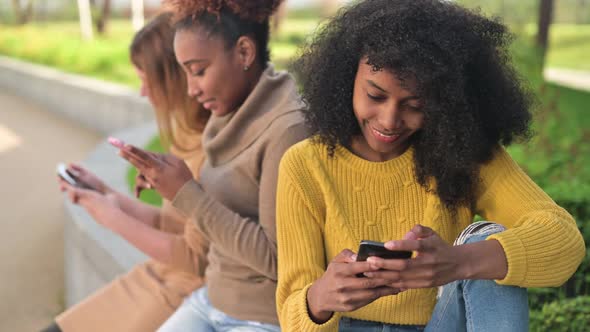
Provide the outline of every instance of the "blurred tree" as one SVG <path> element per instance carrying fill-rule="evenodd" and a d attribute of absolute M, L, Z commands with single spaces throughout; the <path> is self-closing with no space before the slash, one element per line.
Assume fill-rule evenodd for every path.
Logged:
<path fill-rule="evenodd" d="M 576 22 L 579 24 L 583 24 L 585 21 L 587 17 L 588 9 L 586 9 L 587 1 L 585 0 L 578 0 L 578 4 Z"/>
<path fill-rule="evenodd" d="M 284 19 L 286 18 L 287 14 L 287 1 L 283 1 L 280 5 L 276 12 L 271 19 L 273 33 L 278 33 L 281 24 Z"/>
<path fill-rule="evenodd" d="M 106 32 L 108 23 L 111 13 L 111 0 L 102 0 L 100 8 L 96 0 L 90 0 L 90 3 L 96 8 L 95 11 L 97 12 L 96 17 L 96 27 L 98 34 L 103 34 Z"/>
<path fill-rule="evenodd" d="M 539 7 L 538 27 L 537 34 L 536 42 L 542 53 L 543 63 L 545 58 L 548 44 L 549 29 L 552 21 L 553 13 L 553 8 L 554 0 L 540 0 Z"/>
<path fill-rule="evenodd" d="M 132 20 L 132 24 L 134 31 L 138 31 L 143 27 L 144 23 L 144 4 L 143 0 L 131 0 Z"/>
<path fill-rule="evenodd" d="M 14 14 L 15 14 L 16 23 L 20 25 L 25 24 L 30 21 L 33 16 L 34 0 L 29 0 L 23 7 L 20 0 L 12 0 Z"/>
<path fill-rule="evenodd" d="M 78 5 L 80 25 L 82 37 L 85 40 L 90 40 L 93 38 L 92 21 L 91 13 L 90 8 L 90 4 L 89 0 L 77 0 Z"/>

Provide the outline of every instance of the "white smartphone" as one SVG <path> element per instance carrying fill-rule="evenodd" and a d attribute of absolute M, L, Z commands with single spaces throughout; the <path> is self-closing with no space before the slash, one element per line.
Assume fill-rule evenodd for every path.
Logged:
<path fill-rule="evenodd" d="M 59 177 L 71 185 L 77 187 L 87 189 L 95 190 L 94 188 L 78 179 L 74 174 L 68 170 L 67 166 L 63 163 L 59 163 L 56 170 Z"/>

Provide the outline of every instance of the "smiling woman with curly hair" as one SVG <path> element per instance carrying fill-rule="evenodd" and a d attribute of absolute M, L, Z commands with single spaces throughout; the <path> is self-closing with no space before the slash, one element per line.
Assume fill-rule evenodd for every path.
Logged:
<path fill-rule="evenodd" d="M 281 161 L 277 199 L 277 227 L 279 274 L 277 305 L 282 328 L 288 331 L 421 331 L 526 331 L 528 322 L 526 287 L 558 286 L 568 279 L 584 257 L 584 242 L 571 215 L 553 202 L 513 161 L 502 146 L 529 136 L 531 97 L 510 62 L 508 47 L 512 37 L 503 24 L 444 0 L 364 0 L 346 8 L 322 27 L 304 49 L 294 67 L 307 105 L 306 120 L 315 136 L 290 148 Z M 397 251 L 413 252 L 411 259 L 394 259 Z M 476 213 L 493 222 L 472 222 Z M 361 239 L 382 242 L 359 246 Z M 443 286 L 437 302 L 435 286 Z M 361 255 L 362 246 L 371 250 Z"/>

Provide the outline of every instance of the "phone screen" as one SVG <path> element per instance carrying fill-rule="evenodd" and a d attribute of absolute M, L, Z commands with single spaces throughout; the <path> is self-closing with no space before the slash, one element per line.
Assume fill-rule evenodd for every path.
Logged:
<path fill-rule="evenodd" d="M 78 184 L 76 180 L 67 169 L 66 165 L 62 163 L 61 163 L 57 165 L 57 172 L 58 176 L 68 183 L 73 186 L 78 186 Z"/>
<path fill-rule="evenodd" d="M 58 176 L 71 185 L 74 186 L 81 188 L 95 190 L 94 188 L 87 184 L 79 180 L 75 175 L 70 172 L 65 164 L 61 163 L 57 165 L 57 172 Z"/>
<path fill-rule="evenodd" d="M 365 261 L 372 256 L 376 256 L 385 259 L 408 259 L 412 257 L 412 251 L 395 251 L 389 250 L 385 248 L 384 243 L 366 240 L 362 240 L 360 244 L 358 252 L 356 262 Z M 365 277 L 363 273 L 355 275 L 360 278 Z"/>
<path fill-rule="evenodd" d="M 360 244 L 358 253 L 357 257 L 357 261 L 366 261 L 367 257 L 376 256 L 385 259 L 409 259 L 412 255 L 412 251 L 395 251 L 389 250 L 385 248 L 384 243 L 366 240 L 362 240 Z"/>

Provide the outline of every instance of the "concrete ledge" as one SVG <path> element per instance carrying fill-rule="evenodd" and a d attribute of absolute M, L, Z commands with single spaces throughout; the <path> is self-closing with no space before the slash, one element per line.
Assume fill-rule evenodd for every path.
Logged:
<path fill-rule="evenodd" d="M 114 132 L 114 136 L 139 146 L 145 146 L 157 133 L 152 109 L 147 101 L 139 97 L 138 93 L 128 87 L 81 76 L 65 73 L 55 69 L 0 56 L 0 89 L 6 90 L 42 105 L 48 110 L 74 120 L 83 126 L 106 135 Z M 145 255 L 117 235 L 98 224 L 81 208 L 64 199 L 66 213 L 70 218 L 64 221 L 65 291 L 65 300 L 67 308 L 74 305 L 137 264 L 147 259 Z M 109 145 L 105 138 L 82 164 L 96 174 L 115 190 L 131 195 L 125 178 L 130 165 L 116 154 L 116 149 Z"/>
<path fill-rule="evenodd" d="M 81 208 L 65 199 L 65 207 L 71 218 L 65 221 L 64 230 L 64 238 L 66 307 L 70 307 L 83 299 L 118 276 L 124 273 L 140 262 L 145 261 L 147 257 L 120 237 L 98 224 Z M 115 190 L 132 195 L 129 190 L 126 179 L 126 174 L 129 167 L 128 163 L 117 155 L 116 150 L 105 141 L 99 144 L 96 148 L 82 164 L 91 170 Z M 115 133 L 114 135 L 129 143 L 144 147 L 157 133 L 155 122 Z"/>
<path fill-rule="evenodd" d="M 29 63 L 2 56 L 0 56 L 0 89 L 6 90 L 43 105 L 49 110 L 74 120 L 86 127 L 101 133 L 106 134 L 154 120 L 153 112 L 148 102 L 140 97 L 137 92 L 125 86 L 67 73 L 48 67 Z"/>

